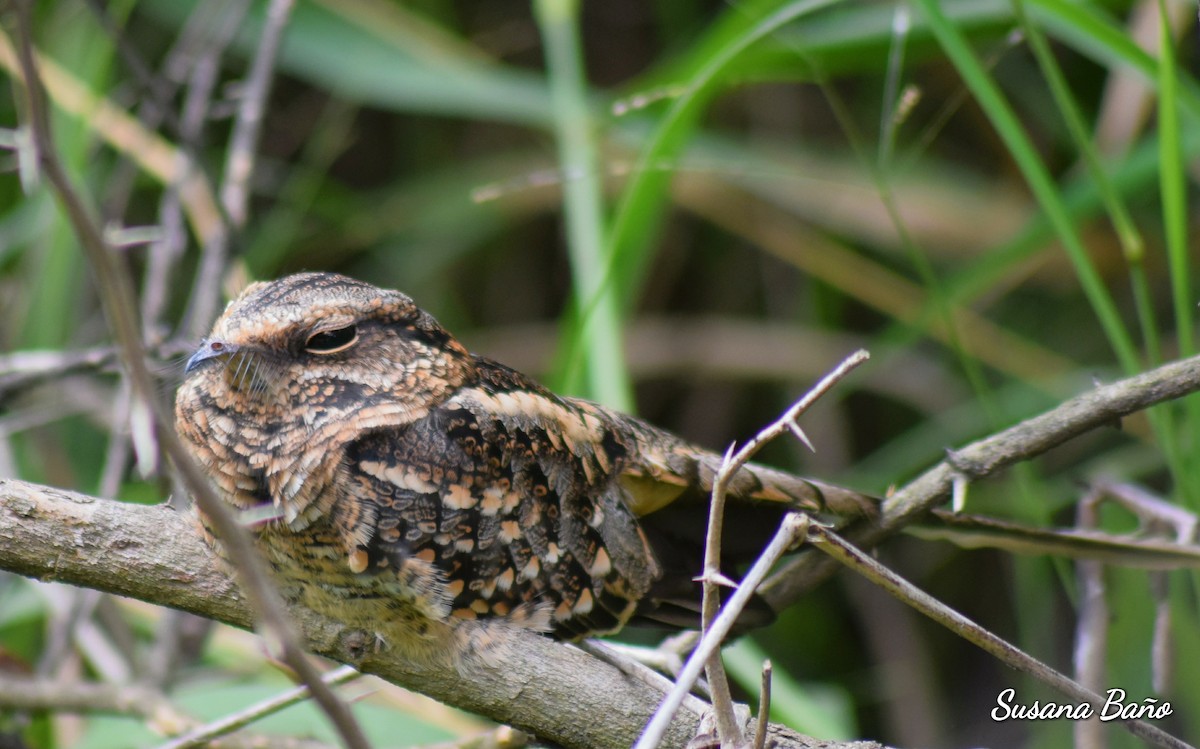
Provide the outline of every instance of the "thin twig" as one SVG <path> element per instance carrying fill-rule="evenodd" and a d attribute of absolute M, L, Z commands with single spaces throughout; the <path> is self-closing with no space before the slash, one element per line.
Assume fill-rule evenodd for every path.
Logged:
<path fill-rule="evenodd" d="M 218 4 L 206 4 L 197 8 L 189 18 L 180 42 L 173 48 L 164 67 L 167 79 L 186 79 L 181 118 L 181 146 L 196 153 L 202 148 L 206 124 L 210 120 L 214 92 L 220 76 L 222 55 L 241 27 L 249 5 L 248 0 L 228 0 Z M 201 272 L 193 281 L 189 307 L 179 331 L 193 341 L 211 320 L 220 285 Z M 222 219 L 220 225 L 202 241 L 200 268 L 206 268 L 212 254 L 221 262 L 216 267 L 220 270 L 231 233 L 235 229 L 223 202 L 218 200 Z M 168 237 L 172 236 L 181 199 L 180 183 L 170 183 L 160 202 L 160 213 Z M 158 269 L 151 267 L 147 269 L 148 282 L 153 271 L 165 272 L 166 268 Z M 165 255 L 171 252 L 173 248 L 165 246 L 158 249 Z"/>
<path fill-rule="evenodd" d="M 997 472 L 1010 465 L 1042 455 L 1054 447 L 1091 430 L 1116 424 L 1123 417 L 1162 402 L 1182 397 L 1200 390 L 1200 357 L 1190 357 L 1086 392 L 1044 413 L 955 451 L 952 459 L 943 460 L 887 498 L 877 521 L 850 536 L 858 546 L 869 547 L 909 525 L 945 499 L 957 476 L 965 475 L 974 481 Z M 762 596 L 776 611 L 785 608 L 837 569 L 836 564 L 820 555 L 803 554 L 786 563 L 761 591 Z"/>
<path fill-rule="evenodd" d="M 76 351 L 46 350 L 21 351 L 0 355 L 0 400 L 6 400 L 16 393 L 36 386 L 48 381 L 70 376 L 81 372 L 102 371 L 116 368 L 118 360 L 117 352 L 110 344 Z"/>
<path fill-rule="evenodd" d="M 910 535 L 928 540 L 945 540 L 965 548 L 993 548 L 1016 554 L 1044 556 L 1051 555 L 1071 559 L 1088 559 L 1116 566 L 1162 571 L 1200 568 L 1200 546 L 1190 541 L 1179 542 L 1146 533 L 1144 527 L 1135 533 L 1111 533 L 1085 527 L 1057 528 L 1031 525 L 985 516 L 957 513 L 935 508 L 922 520 L 905 528 Z"/>
<path fill-rule="evenodd" d="M 128 382 L 123 377 L 117 388 L 117 393 L 112 405 L 111 425 L 108 431 L 109 438 L 99 488 L 100 495 L 109 498 L 116 498 L 123 480 L 130 453 L 130 442 L 124 433 L 123 427 L 128 424 L 131 413 L 131 390 Z"/>
<path fill-rule="evenodd" d="M 295 0 L 271 0 L 267 10 L 263 29 L 249 73 L 240 93 L 240 104 L 229 143 L 220 197 L 221 204 L 228 218 L 231 231 L 236 234 L 244 229 L 247 221 L 251 179 L 256 161 L 256 151 L 273 79 L 274 68 L 283 37 Z M 221 287 L 220 279 L 225 269 L 230 235 L 227 231 L 204 246 L 193 292 L 193 298 L 185 330 L 198 335 L 215 315 Z"/>
<path fill-rule="evenodd" d="M 1088 703 L 1100 714 L 1106 704 L 1106 699 L 994 634 L 921 590 L 845 540 L 829 528 L 813 524 L 808 530 L 808 541 L 838 562 L 862 575 L 898 599 L 1012 667 L 1028 674 L 1075 700 Z M 1196 749 L 1183 741 L 1142 720 L 1121 720 L 1122 724 L 1134 735 L 1164 749 Z"/>
<path fill-rule="evenodd" d="M 811 520 L 806 514 L 788 513 L 775 536 L 746 575 L 731 598 L 722 609 L 685 664 L 673 687 L 646 726 L 634 749 L 652 749 L 659 745 L 674 715 L 710 658 L 731 630 L 737 618 L 773 565 L 807 533 Z"/>
<path fill-rule="evenodd" d="M 111 39 L 137 86 L 141 88 L 153 106 L 156 122 L 150 127 L 155 130 L 158 120 L 163 120 L 172 131 L 179 133 L 179 123 L 170 107 L 170 100 L 173 93 L 169 83 L 154 74 L 138 49 L 132 44 L 123 31 L 110 15 L 108 8 L 101 0 L 84 0 L 104 33 Z"/>
<path fill-rule="evenodd" d="M 643 656 L 656 653 L 658 651 L 612 642 L 607 642 L 596 639 L 589 639 L 575 644 L 576 647 L 618 668 L 627 676 L 663 693 L 667 692 L 672 687 L 672 681 L 652 667 L 657 664 L 643 660 Z M 681 660 L 677 665 L 676 671 L 683 666 Z"/>
<path fill-rule="evenodd" d="M 166 184 L 177 179 L 181 184 L 181 193 L 190 224 L 199 237 L 206 238 L 221 227 L 220 210 L 205 175 L 191 162 L 181 171 L 178 149 L 156 133 L 148 129 L 112 101 L 95 95 L 83 82 L 50 59 L 33 53 L 42 74 L 38 85 L 44 84 L 59 108 L 85 122 L 89 128 L 120 153 L 132 159 L 146 173 Z M 0 66 L 10 72 L 14 80 L 24 79 L 23 66 L 7 34 L 0 32 Z M 37 164 L 33 158 L 21 163 L 23 179 Z"/>
<path fill-rule="evenodd" d="M 765 660 L 762 667 L 762 675 L 760 689 L 760 698 L 755 729 L 753 749 L 764 749 L 766 741 L 769 718 L 771 695 L 772 665 L 771 660 Z"/>
<path fill-rule="evenodd" d="M 181 730 L 191 723 L 161 692 L 133 684 L 108 684 L 15 676 L 10 674 L 0 674 L 0 702 L 6 709 L 27 710 L 49 710 L 78 713 L 103 713 L 136 716 L 152 723 L 156 730 Z"/>
<path fill-rule="evenodd" d="M 229 734 L 265 717 L 276 713 L 309 697 L 312 691 L 305 685 L 300 685 L 285 692 L 263 700 L 235 713 L 196 728 L 163 744 L 159 745 L 158 749 L 190 749 L 204 745 L 219 737 Z M 333 686 L 345 683 L 362 675 L 351 666 L 343 666 L 324 675 L 321 680 L 326 685 Z"/>
<path fill-rule="evenodd" d="M 507 726 L 499 726 L 487 731 L 456 740 L 442 743 L 425 745 L 422 749 L 522 749 L 530 744 L 530 735 Z"/>
<path fill-rule="evenodd" d="M 724 510 L 728 487 L 734 476 L 767 443 L 790 430 L 805 444 L 812 446 L 795 420 L 853 370 L 869 359 L 869 353 L 860 349 L 852 354 L 822 379 L 803 397 L 789 408 L 780 418 L 757 434 L 735 453 L 732 445 L 714 479 L 705 547 L 702 608 L 702 631 L 706 636 L 720 606 L 719 584 L 722 579 L 720 563 Z M 733 711 L 733 704 L 718 651 L 714 653 L 706 668 L 716 715 L 718 732 L 724 745 L 740 746 L 745 742 Z"/>
<path fill-rule="evenodd" d="M 16 1 L 18 24 L 18 55 L 28 103 L 29 126 L 38 162 L 71 223 L 94 273 L 104 311 L 120 348 L 134 393 L 152 417 L 160 441 L 192 495 L 209 518 L 227 552 L 244 590 L 258 613 L 265 636 L 304 683 L 311 687 L 315 698 L 351 749 L 369 749 L 369 744 L 347 706 L 325 685 L 299 645 L 286 611 L 244 529 L 240 527 L 180 442 L 155 399 L 155 385 L 146 365 L 129 280 L 115 262 L 85 204 L 72 185 L 53 148 L 48 117 L 32 48 L 31 0 Z"/>
<path fill-rule="evenodd" d="M 1084 688 L 1097 692 L 1101 691 L 1105 678 L 1105 656 L 1107 648 L 1109 629 L 1108 625 L 1109 611 L 1105 597 L 1104 564 L 1096 560 L 1085 559 L 1075 562 L 1079 595 L 1073 662 L 1075 677 Z M 1099 748 L 1107 746 L 1106 733 L 1098 720 L 1077 721 L 1072 730 L 1076 745 Z M 1098 505 L 1100 501 L 1100 491 L 1094 488 L 1079 502 L 1076 512 L 1076 525 L 1089 531 L 1097 527 Z"/>
<path fill-rule="evenodd" d="M 1200 529 L 1200 518 L 1196 513 L 1165 500 L 1141 487 L 1125 482 L 1101 481 L 1094 484 L 1095 502 L 1110 498 L 1139 517 L 1142 533 L 1157 535 L 1168 531 L 1175 543 L 1189 549 L 1196 548 L 1197 533 Z M 1171 607 L 1167 590 L 1168 582 L 1164 571 L 1150 572 L 1150 590 L 1155 602 L 1155 620 L 1152 644 L 1152 687 L 1160 694 L 1169 691 L 1175 665 L 1171 645 Z"/>
<path fill-rule="evenodd" d="M 249 184 L 254 168 L 256 151 L 273 79 L 274 68 L 281 43 L 295 0 L 271 0 L 267 10 L 264 26 L 249 73 L 240 95 L 241 103 L 229 143 L 224 180 L 220 193 L 221 202 L 236 229 L 243 229 L 248 218 Z"/>

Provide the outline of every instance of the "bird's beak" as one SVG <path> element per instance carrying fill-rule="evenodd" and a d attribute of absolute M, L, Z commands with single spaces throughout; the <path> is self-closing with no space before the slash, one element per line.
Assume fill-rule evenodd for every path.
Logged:
<path fill-rule="evenodd" d="M 185 368 L 185 373 L 190 373 L 203 362 L 212 358 L 231 355 L 237 352 L 240 348 L 235 344 L 228 343 L 219 339 L 205 339 L 187 361 Z"/>

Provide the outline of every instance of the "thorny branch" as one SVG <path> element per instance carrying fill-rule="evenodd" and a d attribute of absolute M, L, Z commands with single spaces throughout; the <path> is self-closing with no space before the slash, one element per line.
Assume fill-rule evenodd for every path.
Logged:
<path fill-rule="evenodd" d="M 809 526 L 809 517 L 801 514 L 788 514 L 773 539 L 743 579 L 733 595 L 725 605 L 685 664 L 670 692 L 656 711 L 633 749 L 653 749 L 661 744 L 675 714 L 689 693 L 693 685 L 732 628 L 741 612 L 769 571 L 789 549 L 804 538 Z"/>
<path fill-rule="evenodd" d="M 788 430 L 812 450 L 812 445 L 797 423 L 797 419 L 851 371 L 867 361 L 869 354 L 864 350 L 858 350 L 848 357 L 773 423 L 761 431 L 734 453 L 732 446 L 714 480 L 705 547 L 702 608 L 702 648 L 713 648 L 706 667 L 718 729 L 723 744 L 739 746 L 745 743 L 733 713 L 733 706 L 718 649 L 713 646 L 723 639 L 723 634 L 711 644 L 705 644 L 703 640 L 711 637 L 711 629 L 720 607 L 719 586 L 721 582 L 721 548 L 726 495 L 729 484 L 736 472 L 746 465 L 762 447 Z M 735 617 L 741 612 L 739 606 L 731 614 Z M 731 600 L 725 607 L 727 611 L 734 606 Z"/>
<path fill-rule="evenodd" d="M 758 712 L 755 725 L 753 749 L 765 749 L 771 701 L 771 692 L 773 667 L 770 660 L 766 660 L 762 665 Z"/>
<path fill-rule="evenodd" d="M 950 456 L 905 485 L 884 501 L 878 521 L 867 527 L 849 529 L 845 535 L 859 548 L 868 548 L 902 529 L 945 500 L 957 478 L 977 481 L 1016 463 L 1034 458 L 1071 439 L 1091 430 L 1116 424 L 1124 417 L 1163 402 L 1184 397 L 1200 390 L 1200 357 L 1190 357 L 1088 391 L 1040 415 L 954 451 Z M 785 608 L 837 569 L 837 563 L 818 554 L 805 553 L 790 561 L 768 581 L 760 593 L 776 611 Z"/>
<path fill-rule="evenodd" d="M 1192 357 L 1128 379 L 1076 398 L 1059 407 L 955 453 L 948 467 L 939 466 L 899 491 L 886 505 L 879 527 L 895 531 L 942 500 L 964 476 L 977 478 L 1022 459 L 1030 458 L 1076 435 L 1162 401 L 1183 396 L 1200 389 L 1200 357 Z M 705 570 L 705 597 L 710 596 L 709 584 L 719 576 L 719 557 L 714 557 L 713 548 L 719 553 L 724 482 L 766 442 L 789 430 L 807 443 L 795 422 L 796 415 L 848 370 L 867 358 L 859 351 L 781 418 L 758 434 L 735 455 L 728 455 L 714 487 Z M 868 578 L 892 591 L 911 591 L 913 598 L 905 601 L 950 627 L 957 614 L 904 581 L 893 581 L 879 564 L 860 561 L 861 552 L 820 527 L 811 532 L 825 542 L 820 548 L 843 563 L 869 572 Z M 969 639 L 1012 665 L 1020 665 L 1046 682 L 1076 698 L 1089 700 L 1096 695 L 977 626 L 951 628 L 960 633 L 970 630 Z M 728 628 L 712 626 L 677 678 L 676 687 L 662 704 L 637 745 L 637 749 L 653 747 L 678 695 L 687 691 L 699 675 L 700 665 L 715 652 Z M 786 522 L 721 613 L 718 622 L 727 619 L 730 625 L 748 597 L 761 580 L 755 575 L 764 564 L 764 574 L 779 558 L 776 547 L 784 538 L 794 543 L 805 536 Z M 1146 723 L 1127 724 L 1132 732 L 1167 748 L 1188 746 Z M 766 587 L 764 596 L 773 604 L 782 599 L 779 589 L 790 582 L 787 576 L 776 576 L 774 588 Z M 873 527 L 864 535 L 876 541 L 884 537 L 880 529 Z M 817 562 L 818 575 L 826 576 L 831 568 Z M 941 472 L 941 481 L 930 482 L 928 476 Z M 812 559 L 802 559 L 792 565 L 798 568 Z M 923 493 L 916 490 L 927 485 L 933 490 Z"/>

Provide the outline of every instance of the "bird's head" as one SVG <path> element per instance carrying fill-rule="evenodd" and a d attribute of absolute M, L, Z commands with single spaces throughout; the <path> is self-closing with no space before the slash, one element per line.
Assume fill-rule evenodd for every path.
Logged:
<path fill-rule="evenodd" d="M 306 513 L 336 467 L 344 446 L 366 431 L 411 422 L 448 397 L 470 372 L 471 358 L 464 348 L 406 295 L 329 273 L 304 273 L 250 286 L 230 304 L 186 363 L 186 377 L 176 396 L 177 429 L 229 502 L 243 509 L 270 502 L 292 527 L 307 525 Z"/>

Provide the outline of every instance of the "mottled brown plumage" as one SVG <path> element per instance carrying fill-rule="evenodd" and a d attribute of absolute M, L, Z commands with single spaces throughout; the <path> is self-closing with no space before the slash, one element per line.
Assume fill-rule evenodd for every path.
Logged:
<path fill-rule="evenodd" d="M 230 506 L 245 511 L 286 598 L 377 634 L 382 641 L 407 648 L 485 651 L 493 627 L 515 625 L 570 638 L 613 632 L 635 618 L 683 624 L 693 621 L 707 496 L 721 458 L 641 421 L 592 403 L 555 395 L 515 370 L 471 354 L 407 296 L 336 275 L 313 273 L 253 285 L 229 306 L 191 359 L 176 402 L 177 428 Z M 726 559 L 752 556 L 787 508 L 842 515 L 870 513 L 872 502 L 856 493 L 752 465 L 732 486 Z"/>

